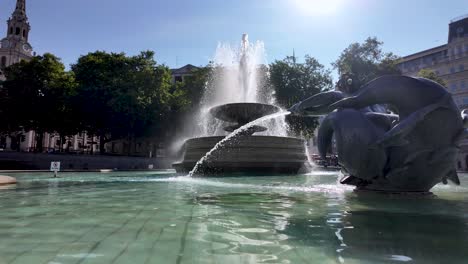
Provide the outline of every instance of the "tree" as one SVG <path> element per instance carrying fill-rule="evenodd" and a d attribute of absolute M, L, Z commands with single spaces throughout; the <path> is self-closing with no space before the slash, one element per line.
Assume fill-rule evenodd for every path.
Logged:
<path fill-rule="evenodd" d="M 336 61 L 332 64 L 334 68 L 338 70 L 339 75 L 350 74 L 353 76 L 353 82 L 360 87 L 370 81 L 380 76 L 390 74 L 401 74 L 401 71 L 398 69 L 397 64 L 399 60 L 399 57 L 390 52 L 389 54 L 382 51 L 383 42 L 379 41 L 374 37 L 368 37 L 364 43 L 353 43 L 344 50 Z"/>
<path fill-rule="evenodd" d="M 296 103 L 316 94 L 323 91 L 331 89 L 333 82 L 329 71 L 313 57 L 306 55 L 304 63 L 297 63 L 295 57 L 287 57 L 280 61 L 276 61 L 269 65 L 270 73 L 270 81 L 274 88 L 277 101 L 283 108 L 288 108 Z M 316 118 L 309 117 L 289 116 L 286 119 L 292 131 L 303 134 L 307 137 L 312 135 L 318 123 Z"/>
<path fill-rule="evenodd" d="M 178 85 L 178 89 L 185 92 L 186 99 L 190 101 L 186 105 L 191 107 L 189 108 L 197 107 L 200 103 L 202 99 L 204 91 L 211 75 L 213 68 L 211 64 L 204 67 L 200 67 L 192 70 L 191 75 L 185 77 L 183 82 L 177 82 L 176 85 Z"/>
<path fill-rule="evenodd" d="M 436 82 L 445 87 L 447 85 L 444 79 L 440 78 L 433 70 L 429 69 L 421 69 L 416 76 L 425 78 Z"/>
<path fill-rule="evenodd" d="M 169 114 L 182 107 L 186 102 L 184 93 L 172 85 L 170 71 L 165 65 L 158 65 L 154 58 L 154 52 L 148 51 L 143 52 L 137 56 L 127 56 L 123 53 L 109 53 L 98 51 L 79 58 L 77 63 L 71 66 L 78 82 L 77 95 L 77 102 L 80 106 L 82 119 L 86 129 L 90 133 L 100 137 L 100 152 L 105 153 L 104 143 L 123 138 L 130 140 L 144 135 L 150 131 L 156 135 L 161 135 L 169 118 Z"/>
<path fill-rule="evenodd" d="M 42 152 L 42 141 L 44 132 L 58 132 L 64 135 L 69 135 L 75 133 L 79 130 L 79 126 L 75 121 L 76 119 L 73 110 L 70 106 L 70 101 L 74 94 L 76 86 L 75 80 L 73 74 L 65 71 L 65 67 L 56 56 L 47 53 L 42 56 L 33 57 L 30 62 L 22 61 L 5 69 L 6 80 L 3 84 L 2 93 L 2 101 L 1 110 L 3 126 L 2 130 L 7 133 L 16 133 L 22 130 L 34 130 L 38 136 L 38 141 L 37 150 Z"/>

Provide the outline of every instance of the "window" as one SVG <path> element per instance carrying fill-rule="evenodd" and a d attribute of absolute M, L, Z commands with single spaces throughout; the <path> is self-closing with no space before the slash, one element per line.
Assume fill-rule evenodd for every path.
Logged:
<path fill-rule="evenodd" d="M 464 71 L 464 65 L 462 64 L 460 64 L 458 70 L 460 71 Z"/>
<path fill-rule="evenodd" d="M 175 76 L 175 82 L 182 82 L 183 81 L 182 76 Z"/>
<path fill-rule="evenodd" d="M 13 27 L 10 27 L 9 34 L 13 34 Z"/>
<path fill-rule="evenodd" d="M 460 83 L 460 87 L 461 89 L 465 89 L 466 87 L 466 80 L 462 80 Z"/>
<path fill-rule="evenodd" d="M 452 91 L 456 91 L 456 83 L 452 83 L 449 85 L 449 89 Z"/>
<path fill-rule="evenodd" d="M 16 29 L 16 33 L 14 34 L 19 35 L 20 33 L 20 29 L 18 26 Z"/>
<path fill-rule="evenodd" d="M 451 74 L 455 73 L 455 68 L 453 67 L 450 68 L 450 73 L 453 73 Z"/>
<path fill-rule="evenodd" d="M 1 60 L 0 65 L 2 68 L 6 67 L 6 57 L 4 56 L 2 56 Z"/>
<path fill-rule="evenodd" d="M 23 37 L 26 37 L 26 32 L 27 31 L 23 30 Z"/>

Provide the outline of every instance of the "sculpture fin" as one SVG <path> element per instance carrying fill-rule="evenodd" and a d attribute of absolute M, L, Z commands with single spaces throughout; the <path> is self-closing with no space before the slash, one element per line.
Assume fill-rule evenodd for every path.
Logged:
<path fill-rule="evenodd" d="M 423 154 L 426 153 L 435 151 L 432 149 L 421 149 L 423 150 L 416 151 L 409 154 L 404 161 L 404 164 L 407 164 L 412 162 L 417 158 Z"/>
<path fill-rule="evenodd" d="M 400 147 L 409 144 L 409 141 L 404 138 L 400 137 L 394 137 L 394 138 L 386 140 L 387 141 L 383 142 L 378 141 L 368 146 L 370 147 L 367 148 L 371 149 L 375 149 L 391 147 Z"/>
<path fill-rule="evenodd" d="M 463 128 L 454 138 L 453 140 L 454 144 L 456 144 L 460 143 L 461 140 L 468 138 L 468 130 L 467 128 Z"/>
<path fill-rule="evenodd" d="M 308 98 L 300 103 L 296 104 L 287 111 L 289 111 L 294 114 L 298 114 L 302 113 L 309 116 L 318 116 L 327 114 L 330 112 L 329 107 L 332 104 L 344 98 L 343 93 L 338 91 L 331 91 L 327 92 L 323 92 Z"/>
<path fill-rule="evenodd" d="M 457 173 L 455 169 L 453 170 L 451 170 L 446 177 L 446 178 L 454 183 L 454 184 L 459 185 L 460 185 L 460 181 Z"/>
<path fill-rule="evenodd" d="M 445 185 L 448 184 L 447 178 L 445 175 L 442 179 L 442 183 Z"/>
<path fill-rule="evenodd" d="M 394 127 L 384 135 L 382 139 L 379 140 L 374 144 L 382 146 L 390 146 L 401 145 L 402 141 L 400 140 L 405 137 L 422 121 L 423 121 L 428 114 L 441 107 L 444 107 L 450 99 L 451 95 L 447 93 L 437 102 L 429 105 L 411 114 L 406 118 L 402 120 Z"/>
<path fill-rule="evenodd" d="M 359 109 L 364 107 L 367 105 L 362 104 L 358 104 L 357 96 L 351 96 L 338 101 L 329 106 L 329 110 L 332 111 L 338 108 L 350 108 Z"/>
<path fill-rule="evenodd" d="M 324 160 L 326 157 L 326 155 L 332 143 L 332 139 L 334 131 L 333 124 L 333 118 L 334 120 L 336 114 L 332 113 L 327 116 L 327 117 L 323 119 L 321 124 L 318 130 L 317 140 L 318 150 L 320 155 Z"/>
<path fill-rule="evenodd" d="M 394 175 L 398 174 L 402 174 L 408 171 L 409 167 L 407 166 L 402 166 L 404 167 L 400 167 L 392 169 L 383 177 L 387 178 L 391 178 Z"/>
<path fill-rule="evenodd" d="M 458 151 L 458 147 L 454 146 L 450 146 L 448 147 L 442 148 L 438 148 L 437 151 L 434 149 L 430 158 L 427 162 L 427 164 L 432 166 L 433 165 L 437 163 L 444 162 L 455 162 L 446 158 L 449 157 L 453 157 Z"/>
<path fill-rule="evenodd" d="M 341 184 L 352 185 L 356 186 L 361 184 L 363 181 L 363 180 L 354 176 L 350 175 L 349 176 L 345 176 L 339 180 Z"/>
<path fill-rule="evenodd" d="M 374 112 L 369 112 L 364 114 L 367 117 L 375 124 L 379 127 L 383 128 L 383 129 L 387 130 L 391 129 L 392 125 L 394 121 L 398 121 L 399 117 L 398 115 L 382 113 Z"/>

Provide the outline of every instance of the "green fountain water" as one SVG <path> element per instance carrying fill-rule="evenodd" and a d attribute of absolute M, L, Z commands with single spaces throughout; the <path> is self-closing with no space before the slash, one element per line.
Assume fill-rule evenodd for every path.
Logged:
<path fill-rule="evenodd" d="M 338 176 L 335 172 L 318 172 L 290 177 L 243 177 L 201 178 L 179 177 L 170 171 L 157 173 L 62 173 L 60 178 L 52 179 L 50 173 L 16 174 L 19 184 L 0 189 L 0 263 L 402 263 L 466 263 L 468 256 L 468 174 L 461 174 L 461 187 L 437 185 L 433 190 L 435 196 L 393 196 L 370 193 L 356 193 L 350 188 L 336 184 Z"/>

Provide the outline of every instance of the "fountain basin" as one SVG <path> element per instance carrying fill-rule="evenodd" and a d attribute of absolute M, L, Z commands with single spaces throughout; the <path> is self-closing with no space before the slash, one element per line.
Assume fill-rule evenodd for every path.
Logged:
<path fill-rule="evenodd" d="M 246 124 L 261 117 L 275 113 L 281 110 L 279 107 L 273 105 L 257 103 L 230 103 L 217 106 L 210 109 L 210 113 L 216 118 L 224 121 L 233 123 Z"/>
<path fill-rule="evenodd" d="M 198 174 L 216 174 L 228 172 L 240 172 L 272 174 L 295 174 L 305 168 L 308 161 L 305 150 L 305 145 L 302 139 L 287 137 L 263 136 L 240 136 L 231 142 L 227 143 L 210 157 L 200 168 Z M 186 173 L 193 169 L 195 165 L 215 144 L 223 139 L 223 136 L 193 138 L 186 141 L 184 145 L 184 150 L 182 162 L 174 163 L 173 166 L 179 173 Z"/>

